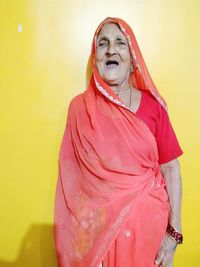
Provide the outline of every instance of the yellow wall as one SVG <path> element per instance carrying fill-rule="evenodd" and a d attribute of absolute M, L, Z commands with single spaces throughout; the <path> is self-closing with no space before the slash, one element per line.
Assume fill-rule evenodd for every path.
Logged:
<path fill-rule="evenodd" d="M 52 228 L 55 186 L 57 177 L 57 163 L 59 147 L 63 133 L 66 116 L 66 111 L 69 101 L 72 97 L 85 89 L 86 68 L 93 34 L 98 23 L 107 16 L 117 16 L 126 20 L 133 28 L 147 64 L 154 80 L 163 96 L 167 99 L 173 124 L 185 154 L 181 159 L 183 182 L 183 219 L 184 245 L 178 248 L 175 261 L 175 267 L 200 267 L 200 213 L 200 182 L 198 152 L 200 151 L 200 114 L 199 110 L 200 92 L 199 72 L 200 68 L 200 23 L 199 19 L 200 1 L 196 0 L 136 0 L 110 1 L 78 0 L 74 1 L 58 0 L 0 0 L 0 85 L 1 115 L 0 142 L 1 152 L 0 157 L 1 167 L 0 208 L 1 212 L 0 233 L 0 266 L 27 267 L 55 267 L 56 263 L 53 247 Z M 22 24 L 23 32 L 18 31 L 18 24 Z"/>

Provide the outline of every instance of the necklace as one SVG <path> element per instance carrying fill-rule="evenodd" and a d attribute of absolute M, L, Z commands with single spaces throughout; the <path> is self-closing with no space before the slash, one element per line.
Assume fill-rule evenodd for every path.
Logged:
<path fill-rule="evenodd" d="M 119 88 L 119 91 L 114 93 L 118 96 L 120 95 L 118 94 L 125 92 L 130 91 L 129 99 L 129 103 L 128 107 L 131 108 L 132 100 L 132 89 L 130 86 L 128 89 L 122 91 L 121 92 Z"/>
<path fill-rule="evenodd" d="M 118 97 L 120 93 L 126 92 L 131 89 L 129 88 L 125 90 L 121 91 L 119 90 L 122 88 L 119 88 L 117 92 L 115 92 Z"/>
<path fill-rule="evenodd" d="M 129 108 L 131 108 L 132 98 L 132 88 L 130 86 L 130 91 L 129 104 Z"/>

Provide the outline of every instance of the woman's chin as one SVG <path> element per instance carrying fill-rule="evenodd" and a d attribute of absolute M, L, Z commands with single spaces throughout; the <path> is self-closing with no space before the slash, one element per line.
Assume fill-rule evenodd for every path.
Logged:
<path fill-rule="evenodd" d="M 108 77 L 103 77 L 103 80 L 109 85 L 114 85 L 112 86 L 117 85 L 119 84 L 119 82 L 117 78 L 119 77 L 110 76 L 106 76 Z"/>

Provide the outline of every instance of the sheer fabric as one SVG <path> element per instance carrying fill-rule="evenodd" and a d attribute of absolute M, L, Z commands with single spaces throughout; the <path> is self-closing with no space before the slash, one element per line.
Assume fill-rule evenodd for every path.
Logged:
<path fill-rule="evenodd" d="M 153 135 L 144 122 L 131 110 L 125 106 L 123 102 L 101 78 L 95 66 L 95 46 L 98 33 L 104 23 L 109 22 L 116 22 L 128 40 L 135 72 L 130 77 L 130 83 L 139 89 L 148 90 L 163 107 L 167 111 L 166 102 L 159 94 L 149 74 L 131 28 L 126 22 L 118 18 L 107 18 L 98 26 L 93 39 L 91 55 L 93 71 L 88 87 L 83 94 L 77 96 L 71 101 L 68 111 L 68 118 L 59 153 L 59 170 L 55 202 L 55 239 L 58 262 L 58 267 L 98 267 L 108 253 L 127 223 L 131 221 L 132 225 L 136 224 L 138 211 L 143 202 L 155 186 L 164 189 L 165 183 L 159 169 L 157 144 Z M 165 207 L 160 217 L 160 222 L 163 227 L 158 238 L 159 243 L 166 227 L 166 215 L 168 211 L 167 197 L 159 199 L 159 203 L 163 202 Z M 115 266 L 113 262 L 108 266 Z"/>

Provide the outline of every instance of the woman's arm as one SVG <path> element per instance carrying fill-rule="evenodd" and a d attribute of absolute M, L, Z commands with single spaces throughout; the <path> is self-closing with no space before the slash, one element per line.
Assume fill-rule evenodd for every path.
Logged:
<path fill-rule="evenodd" d="M 178 231 L 181 232 L 181 214 L 182 192 L 182 181 L 180 172 L 180 168 L 179 161 L 176 159 L 161 165 L 160 164 L 161 172 L 166 181 L 166 188 L 168 193 L 170 205 L 171 207 L 169 218 L 169 224 L 173 227 Z M 175 240 L 174 240 L 167 234 L 166 234 L 159 251 L 156 260 L 156 264 L 158 265 L 162 264 L 167 267 L 171 267 L 172 266 L 173 258 L 175 250 L 177 244 Z"/>
<path fill-rule="evenodd" d="M 182 181 L 180 171 L 180 166 L 179 161 L 176 159 L 161 165 L 160 164 L 161 172 L 166 181 L 166 186 L 169 198 L 169 200 L 171 208 L 169 220 L 170 225 L 174 227 L 177 231 L 181 232 L 181 214 L 182 194 Z"/>

